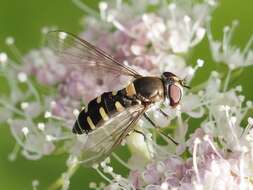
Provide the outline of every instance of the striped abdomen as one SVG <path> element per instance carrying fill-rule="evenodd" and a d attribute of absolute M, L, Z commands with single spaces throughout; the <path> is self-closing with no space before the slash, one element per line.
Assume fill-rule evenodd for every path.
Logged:
<path fill-rule="evenodd" d="M 73 133 L 79 133 L 77 134 L 87 133 L 102 125 L 103 123 L 111 118 L 114 113 L 123 111 L 125 108 L 129 106 L 125 101 L 124 99 L 125 95 L 125 89 L 114 92 L 106 92 L 104 93 L 100 96 L 90 101 L 86 107 L 86 108 L 81 111 L 73 128 Z"/>
<path fill-rule="evenodd" d="M 116 92 L 107 92 L 89 102 L 86 108 L 81 111 L 73 128 L 73 132 L 78 134 L 87 133 L 102 125 L 106 121 L 110 119 L 116 112 L 122 112 L 124 109 L 137 104 L 142 103 L 145 105 L 164 100 L 164 88 L 163 83 L 161 79 L 156 77 L 142 77 L 136 79 L 132 82 L 125 88 Z"/>

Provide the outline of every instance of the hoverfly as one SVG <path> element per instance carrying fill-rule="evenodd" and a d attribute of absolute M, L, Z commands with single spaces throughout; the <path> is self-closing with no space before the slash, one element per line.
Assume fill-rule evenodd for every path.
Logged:
<path fill-rule="evenodd" d="M 86 165 L 90 165 L 101 161 L 107 157 L 121 142 L 129 133 L 135 130 L 135 126 L 139 119 L 143 116 L 155 127 L 157 127 L 153 121 L 149 118 L 145 112 L 156 103 L 163 102 L 168 99 L 170 106 L 174 107 L 179 104 L 183 93 L 183 87 L 188 87 L 184 84 L 184 80 L 179 79 L 176 75 L 170 72 L 164 72 L 161 77 L 147 76 L 143 76 L 129 67 L 119 62 L 105 52 L 86 41 L 70 33 L 59 31 L 52 31 L 47 34 L 47 42 L 50 48 L 58 54 L 66 64 L 70 64 L 76 67 L 82 71 L 89 69 L 93 69 L 106 72 L 106 75 L 112 75 L 117 81 L 117 77 L 124 75 L 133 78 L 127 86 L 117 91 L 112 91 L 106 92 L 90 101 L 84 109 L 79 114 L 74 125 L 72 130 L 74 134 L 85 134 L 87 139 L 82 148 L 82 156 Z M 167 114 L 160 110 L 165 116 Z"/>

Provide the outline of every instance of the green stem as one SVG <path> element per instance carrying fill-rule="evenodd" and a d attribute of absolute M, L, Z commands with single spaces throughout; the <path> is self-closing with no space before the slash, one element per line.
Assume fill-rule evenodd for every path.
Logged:
<path fill-rule="evenodd" d="M 97 18 L 101 18 L 100 17 L 99 13 L 95 10 L 91 8 L 81 1 L 79 0 L 72 0 L 72 1 L 75 5 L 86 13 L 88 14 L 86 15 L 91 15 Z"/>
<path fill-rule="evenodd" d="M 64 185 L 65 180 L 66 182 L 66 179 L 63 174 L 61 177 L 59 177 L 53 184 L 52 183 L 48 189 L 49 190 L 56 190 L 62 188 Z M 64 175 L 69 177 L 67 178 L 70 179 L 74 173 L 75 173 L 78 168 L 79 168 L 80 164 L 76 163 L 75 163 L 69 167 L 68 168 L 67 172 L 66 170 L 66 175 Z"/>
<path fill-rule="evenodd" d="M 199 91 L 200 90 L 204 89 L 207 84 L 207 81 L 201 83 L 197 85 L 196 84 L 193 88 L 192 86 L 190 90 L 188 90 L 192 93 L 195 93 Z"/>
<path fill-rule="evenodd" d="M 230 78 L 232 71 L 233 70 L 229 69 L 225 80 L 223 91 L 224 92 L 227 90 Z"/>

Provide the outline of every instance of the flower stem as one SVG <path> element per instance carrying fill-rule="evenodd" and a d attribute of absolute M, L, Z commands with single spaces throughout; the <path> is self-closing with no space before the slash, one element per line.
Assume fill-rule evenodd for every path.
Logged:
<path fill-rule="evenodd" d="M 65 175 L 63 175 L 60 177 L 52 184 L 50 186 L 48 189 L 48 190 L 52 190 L 61 189 L 63 188 L 66 181 L 66 176 L 68 181 L 77 170 L 79 168 L 80 164 L 76 163 L 75 163 L 71 165 L 66 172 Z"/>
<path fill-rule="evenodd" d="M 231 75 L 232 71 L 233 70 L 229 69 L 226 77 L 223 89 L 223 93 L 224 92 L 227 90 L 229 82 Z"/>
<path fill-rule="evenodd" d="M 72 0 L 73 3 L 79 8 L 84 11 L 87 15 L 91 15 L 97 18 L 98 18 L 101 16 L 97 13 L 99 12 L 97 12 L 91 8 L 81 1 L 79 0 Z"/>
<path fill-rule="evenodd" d="M 205 82 L 199 83 L 201 84 L 195 85 L 194 87 L 190 87 L 192 88 L 189 90 L 189 92 L 194 93 L 198 92 L 200 90 L 204 89 L 204 88 L 207 84 L 206 80 Z"/>
<path fill-rule="evenodd" d="M 131 170 L 131 167 L 123 160 L 115 153 L 112 153 L 112 155 L 117 161 L 128 169 Z"/>

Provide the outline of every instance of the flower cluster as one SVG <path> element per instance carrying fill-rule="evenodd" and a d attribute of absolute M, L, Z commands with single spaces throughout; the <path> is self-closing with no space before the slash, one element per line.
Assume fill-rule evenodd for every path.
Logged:
<path fill-rule="evenodd" d="M 206 0 L 198 2 L 182 0 L 169 3 L 162 0 L 146 0 L 125 2 L 118 0 L 98 3 L 99 13 L 77 0 L 72 0 L 76 5 L 88 13 L 84 21 L 85 29 L 79 36 L 99 47 L 119 61 L 144 75 L 159 75 L 166 70 L 172 72 L 190 83 L 199 68 L 205 69 L 204 61 L 200 58 L 196 60 L 196 64 L 189 64 L 186 59 L 191 50 L 207 35 L 214 61 L 227 65 L 229 71 L 224 81 L 223 74 L 213 70 L 205 81 L 185 93 L 180 105 L 174 110 L 165 103 L 154 106 L 148 113 L 150 117 L 159 127 L 174 127 L 173 137 L 179 144 L 173 144 L 162 131 L 159 135 L 153 132 L 148 122 L 142 118 L 138 123 L 138 130 L 144 134 L 132 133 L 126 138 L 126 142 L 131 152 L 131 157 L 126 161 L 122 160 L 116 153 L 111 154 L 116 160 L 129 169 L 129 174 L 126 178 L 114 171 L 109 158 L 92 166 L 109 184 L 90 183 L 90 188 L 111 190 L 116 189 L 177 190 L 196 189 L 253 189 L 253 162 L 253 117 L 246 118 L 248 111 L 253 108 L 252 101 L 246 101 L 243 95 L 241 86 L 231 88 L 229 84 L 234 70 L 253 64 L 252 37 L 242 51 L 230 44 L 236 21 L 229 27 L 225 27 L 222 42 L 214 40 L 208 27 L 212 11 L 217 5 L 216 0 Z M 83 136 L 79 137 L 72 134 L 71 129 L 80 109 L 93 98 L 109 89 L 118 88 L 119 81 L 109 80 L 106 75 L 99 75 L 93 71 L 81 71 L 67 64 L 48 47 L 44 46 L 39 49 L 34 49 L 24 56 L 19 53 L 14 42 L 14 38 L 6 38 L 6 43 L 17 58 L 19 63 L 12 60 L 4 52 L 0 53 L 0 72 L 8 87 L 0 98 L 0 122 L 6 122 L 10 127 L 11 132 L 17 143 L 9 157 L 13 161 L 19 152 L 28 159 L 36 160 L 44 156 L 63 151 L 69 153 L 68 170 L 60 179 L 62 189 L 68 189 L 70 178 L 73 173 L 82 162 L 76 156 L 77 151 L 82 152 L 79 142 L 83 141 Z M 154 111 L 158 106 L 170 117 L 165 117 L 162 113 Z M 197 120 L 201 126 L 191 126 L 191 120 Z M 197 129 L 190 135 L 188 128 Z"/>

